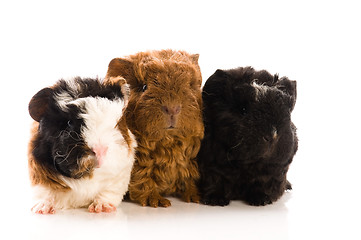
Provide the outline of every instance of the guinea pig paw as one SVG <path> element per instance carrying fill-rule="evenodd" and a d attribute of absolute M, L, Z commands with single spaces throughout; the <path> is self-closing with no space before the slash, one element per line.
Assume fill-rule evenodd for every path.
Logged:
<path fill-rule="evenodd" d="M 171 206 L 171 202 L 169 200 L 158 195 L 159 196 L 150 196 L 142 201 L 140 201 L 140 203 L 142 206 L 146 206 L 148 205 L 155 208 L 160 207 L 166 207 L 164 208 Z"/>
<path fill-rule="evenodd" d="M 270 204 L 272 204 L 272 200 L 265 194 L 259 193 L 257 194 L 253 194 L 247 197 L 245 201 L 250 205 L 253 206 L 264 206 Z"/>
<path fill-rule="evenodd" d="M 210 197 L 204 197 L 201 201 L 203 204 L 213 206 L 225 206 L 229 205 L 230 201 L 230 200 L 224 197 L 208 196 Z"/>
<path fill-rule="evenodd" d="M 55 213 L 55 209 L 52 203 L 48 201 L 42 201 L 33 206 L 31 210 L 33 213 L 40 214 L 53 214 Z"/>
<path fill-rule="evenodd" d="M 183 201 L 188 202 L 188 203 L 191 202 L 198 203 L 200 202 L 200 198 L 198 194 L 194 193 L 196 194 L 183 194 L 182 197 Z"/>
<path fill-rule="evenodd" d="M 292 185 L 288 180 L 286 183 L 286 191 L 288 191 L 292 190 Z"/>
<path fill-rule="evenodd" d="M 116 207 L 112 204 L 99 201 L 95 201 L 89 205 L 88 210 L 89 212 L 94 213 L 99 213 L 104 212 L 108 213 L 116 211 Z"/>

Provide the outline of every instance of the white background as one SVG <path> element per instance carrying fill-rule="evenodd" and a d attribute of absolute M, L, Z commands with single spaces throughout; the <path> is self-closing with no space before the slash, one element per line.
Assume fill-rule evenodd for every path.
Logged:
<path fill-rule="evenodd" d="M 0 2 L 0 31 L 1 163 L 0 184 L 1 190 L 0 239 L 214 239 L 329 239 L 360 239 L 360 173 L 361 123 L 360 104 L 361 22 L 360 7 L 356 1 L 194 1 L 64 1 L 19 1 L 13 0 Z M 59 212 L 53 216 L 39 216 L 31 213 L 32 202 L 27 170 L 26 150 L 31 120 L 27 111 L 27 105 L 31 97 L 42 88 L 53 84 L 56 80 L 75 76 L 92 77 L 104 77 L 109 62 L 112 58 L 133 54 L 140 51 L 165 48 L 180 49 L 200 54 L 200 64 L 204 81 L 218 68 L 225 69 L 248 65 L 287 77 L 298 81 L 298 97 L 293 119 L 298 128 L 299 140 L 299 150 L 290 169 L 288 177 L 294 189 L 272 205 L 264 207 L 252 207 L 236 200 L 226 207 L 211 207 L 194 204 L 187 204 L 172 198 L 172 207 L 165 209 L 143 208 L 133 203 L 123 203 L 114 214 L 91 214 L 82 209 Z"/>

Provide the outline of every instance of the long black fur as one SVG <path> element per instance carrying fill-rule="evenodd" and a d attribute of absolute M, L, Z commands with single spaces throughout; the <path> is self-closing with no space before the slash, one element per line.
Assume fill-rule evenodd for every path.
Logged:
<path fill-rule="evenodd" d="M 296 134 L 296 128 L 291 121 L 291 114 L 296 101 L 296 82 L 290 80 L 285 77 L 279 79 L 278 75 L 272 75 L 265 71 L 256 71 L 250 67 L 222 71 L 218 69 L 206 82 L 202 93 L 204 108 L 205 135 L 198 155 L 200 178 L 198 185 L 201 196 L 201 200 L 204 204 L 225 206 L 229 204 L 230 200 L 242 200 L 251 205 L 264 205 L 272 203 L 281 197 L 285 190 L 291 189 L 291 184 L 287 181 L 286 176 L 289 166 L 298 148 L 298 140 Z"/>

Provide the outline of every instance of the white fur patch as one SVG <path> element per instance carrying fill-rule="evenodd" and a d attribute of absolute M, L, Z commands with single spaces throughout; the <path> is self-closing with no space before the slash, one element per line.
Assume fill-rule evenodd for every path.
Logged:
<path fill-rule="evenodd" d="M 134 160 L 134 148 L 136 145 L 135 136 L 129 131 L 132 142 L 132 151 L 129 153 L 129 147 L 122 134 L 115 126 L 122 115 L 123 109 L 125 106 L 123 99 L 112 100 L 98 97 L 86 97 L 69 102 L 85 108 L 84 113 L 79 114 L 84 120 L 85 125 L 81 128 L 81 134 L 89 148 L 93 148 L 97 146 L 104 146 L 107 150 L 103 157 L 103 163 L 99 168 L 95 168 L 92 177 L 86 177 L 79 179 L 75 179 L 64 177 L 61 179 L 72 189 L 68 191 L 56 191 L 43 187 L 37 186 L 38 195 L 42 201 L 52 202 L 55 209 L 62 209 L 82 207 L 86 207 L 95 202 L 101 202 L 118 206 L 127 190 L 130 179 L 130 175 Z"/>
<path fill-rule="evenodd" d="M 55 100 L 60 108 L 64 111 L 67 111 L 68 108 L 67 105 L 70 102 L 78 98 L 78 94 L 77 94 L 81 89 L 80 85 L 76 83 L 77 82 L 72 79 L 69 79 L 65 80 L 70 92 L 74 97 L 73 97 L 67 92 L 65 92 L 65 91 L 55 95 Z"/>
<path fill-rule="evenodd" d="M 67 111 L 69 102 L 73 101 L 74 99 L 70 94 L 66 92 L 63 92 L 55 95 L 55 100 L 58 106 L 59 106 L 61 110 L 66 111 Z"/>

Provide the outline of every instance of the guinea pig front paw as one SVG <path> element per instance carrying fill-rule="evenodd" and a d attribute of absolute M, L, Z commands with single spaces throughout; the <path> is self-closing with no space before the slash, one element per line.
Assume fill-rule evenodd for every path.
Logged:
<path fill-rule="evenodd" d="M 31 211 L 37 214 L 54 214 L 55 212 L 55 208 L 52 202 L 50 201 L 42 201 L 38 203 L 31 208 Z"/>
<path fill-rule="evenodd" d="M 230 200 L 223 196 L 219 196 L 211 195 L 202 198 L 201 202 L 206 205 L 217 206 L 225 206 L 229 205 L 230 201 Z"/>
<path fill-rule="evenodd" d="M 150 206 L 156 208 L 159 206 L 160 207 L 167 207 L 171 206 L 171 202 L 168 199 L 164 198 L 158 194 L 152 194 L 144 198 L 139 200 L 139 203 L 143 206 Z"/>
<path fill-rule="evenodd" d="M 186 194 L 186 193 L 182 195 L 182 200 L 189 203 L 190 202 L 198 203 L 200 202 L 200 198 L 198 194 L 197 193 L 193 194 Z"/>
<path fill-rule="evenodd" d="M 106 212 L 108 213 L 116 211 L 116 207 L 112 204 L 104 202 L 98 200 L 94 200 L 94 202 L 90 204 L 88 208 L 89 212 L 93 213 L 97 213 Z"/>
<path fill-rule="evenodd" d="M 292 190 L 292 185 L 288 180 L 286 183 L 286 188 L 285 186 L 286 190 L 286 191 L 291 190 Z"/>
<path fill-rule="evenodd" d="M 252 193 L 247 196 L 245 200 L 249 205 L 256 206 L 264 206 L 272 203 L 272 201 L 269 196 L 263 193 Z"/>
<path fill-rule="evenodd" d="M 200 197 L 196 188 L 195 187 L 191 187 L 189 188 L 185 191 L 182 194 L 182 200 L 189 203 L 190 202 L 199 203 L 200 201 Z"/>

